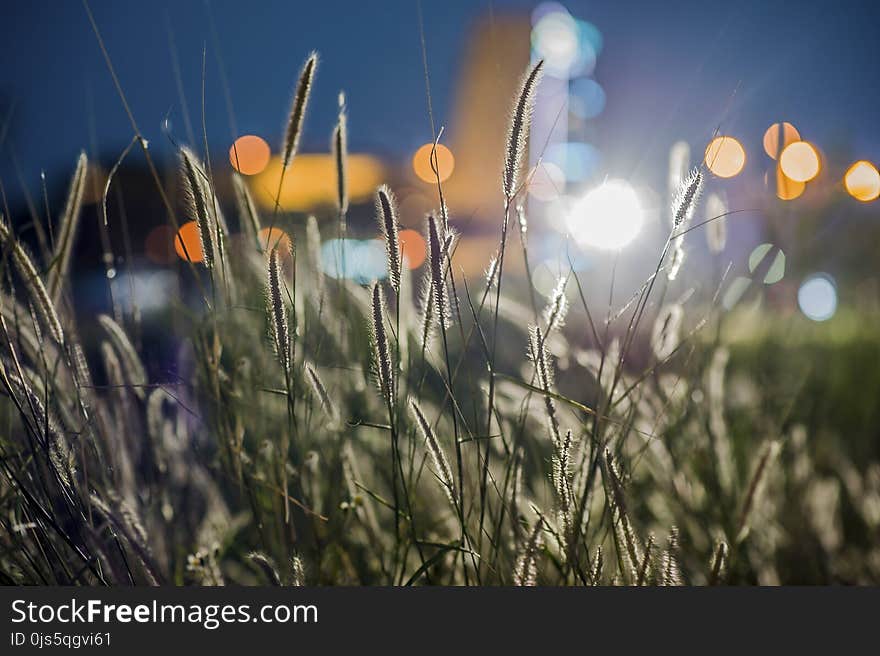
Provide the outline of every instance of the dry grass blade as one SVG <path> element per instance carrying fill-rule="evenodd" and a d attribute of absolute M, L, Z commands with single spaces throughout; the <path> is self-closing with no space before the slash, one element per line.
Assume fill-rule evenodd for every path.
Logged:
<path fill-rule="evenodd" d="M 567 277 L 560 276 L 551 293 L 550 301 L 545 309 L 544 316 L 548 333 L 564 326 L 568 308 L 568 300 L 566 294 Z"/>
<path fill-rule="evenodd" d="M 42 280 L 32 259 L 25 249 L 15 237 L 9 225 L 5 222 L 4 217 L 0 214 L 0 244 L 5 252 L 10 252 L 13 263 L 29 294 L 32 303 L 36 308 L 49 332 L 58 344 L 64 344 L 64 333 L 54 304 L 44 285 Z"/>
<path fill-rule="evenodd" d="M 253 563 L 258 566 L 269 583 L 274 586 L 281 586 L 282 584 L 280 576 L 273 562 L 266 554 L 259 552 L 251 552 L 248 556 Z"/>
<path fill-rule="evenodd" d="M 106 315 L 99 315 L 98 320 L 110 339 L 115 350 L 121 359 L 124 379 L 131 387 L 133 393 L 140 399 L 145 399 L 145 387 L 148 381 L 144 366 L 134 346 L 123 329 L 110 317 Z"/>
<path fill-rule="evenodd" d="M 337 416 L 337 411 L 315 367 L 312 363 L 306 363 L 305 368 L 308 381 L 312 388 L 323 409 L 330 419 L 335 419 Z"/>
<path fill-rule="evenodd" d="M 78 226 L 88 170 L 88 162 L 85 152 L 81 152 L 78 158 L 76 168 L 71 182 L 65 207 L 60 221 L 53 261 L 48 273 L 48 291 L 55 304 L 60 299 L 62 288 L 67 275 L 70 263 L 70 257 Z"/>
<path fill-rule="evenodd" d="M 257 250 L 263 250 L 260 241 L 261 220 L 256 205 L 245 180 L 241 175 L 234 173 L 232 176 L 233 185 L 239 213 L 239 219 L 241 228 L 246 232 L 252 240 Z"/>
<path fill-rule="evenodd" d="M 739 517 L 736 538 L 737 543 L 742 542 L 748 534 L 751 517 L 758 498 L 763 490 L 769 469 L 779 452 L 782 445 L 776 440 L 768 440 L 765 444 L 758 459 L 751 479 L 744 498 Z"/>

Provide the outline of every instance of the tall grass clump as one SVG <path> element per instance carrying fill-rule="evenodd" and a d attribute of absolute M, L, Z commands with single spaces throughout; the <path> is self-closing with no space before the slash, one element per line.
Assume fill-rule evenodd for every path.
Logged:
<path fill-rule="evenodd" d="M 701 210 L 701 190 L 715 184 L 701 167 L 686 175 L 687 162 L 675 157 L 675 192 L 664 213 L 670 219 L 643 281 L 597 296 L 565 253 L 542 301 L 530 247 L 546 228 L 540 216 L 527 216 L 530 121 L 544 63 L 530 65 L 512 96 L 505 149 L 484 183 L 496 196 L 497 241 L 487 252 L 485 277 L 467 278 L 458 263 L 462 218 L 437 184 L 435 206 L 424 219 L 425 266 L 412 270 L 401 252 L 400 226 L 412 224 L 387 184 L 377 187 L 369 230 L 349 220 L 359 210 L 348 192 L 347 111 L 342 97 L 332 137 L 334 203 L 309 218 L 282 212 L 280 181 L 271 216 L 261 217 L 252 195 L 253 181 L 203 162 L 189 146 L 177 150 L 183 211 L 196 222 L 204 266 L 183 265 L 167 310 L 179 348 L 165 361 L 143 346 L 144 326 L 132 308 L 92 317 L 73 301 L 74 256 L 88 163 L 79 157 L 51 251 L 34 258 L 18 236 L 26 233 L 18 217 L 0 217 L 0 395 L 0 581 L 7 584 L 532 585 L 699 585 L 879 581 L 880 467 L 876 459 L 858 458 L 839 444 L 812 449 L 837 429 L 817 419 L 826 388 L 799 368 L 808 358 L 794 356 L 759 379 L 754 374 L 789 346 L 774 344 L 770 354 L 730 337 L 740 312 L 719 304 L 724 278 L 727 202 L 714 190 Z M 386 269 L 376 280 L 354 281 L 340 268 L 325 273 L 321 241 L 345 236 L 350 228 L 384 240 Z M 306 111 L 316 82 L 317 56 L 312 53 L 301 68 L 281 145 L 282 181 L 304 140 Z M 692 275 L 683 251 L 697 211 L 705 211 L 709 256 L 715 258 L 716 278 Z M 520 235 L 523 269 L 504 266 L 511 221 Z M 262 226 L 285 228 L 290 242 L 261 243 Z M 173 211 L 174 188 L 156 176 L 157 192 Z M 629 253 L 596 265 L 625 268 Z M 109 227 L 123 219 L 104 198 Z M 241 240 L 223 216 L 234 211 Z M 798 373 L 771 385 L 777 371 Z"/>

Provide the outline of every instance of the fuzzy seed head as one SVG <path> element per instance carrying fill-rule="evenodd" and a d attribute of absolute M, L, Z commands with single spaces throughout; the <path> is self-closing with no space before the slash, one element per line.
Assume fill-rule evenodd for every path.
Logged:
<path fill-rule="evenodd" d="M 702 189 L 703 179 L 703 175 L 701 169 L 695 169 L 687 178 L 683 180 L 673 204 L 673 229 L 677 230 L 683 227 L 689 222 L 692 217 Z"/>
<path fill-rule="evenodd" d="M 53 259 L 54 265 L 50 268 L 48 278 L 48 290 L 55 304 L 59 301 L 64 281 L 67 277 L 73 245 L 77 231 L 88 171 L 88 162 L 85 152 L 81 152 L 78 158 L 76 168 L 71 182 L 65 207 L 60 221 L 57 241 Z"/>
<path fill-rule="evenodd" d="M 534 587 L 537 583 L 537 561 L 539 553 L 543 543 L 542 537 L 543 525 L 543 518 L 539 518 L 519 554 L 514 572 L 514 585 L 524 587 Z"/>
<path fill-rule="evenodd" d="M 320 402 L 323 409 L 330 419 L 335 419 L 337 415 L 336 409 L 316 368 L 312 363 L 306 363 L 305 368 L 308 381 L 316 397 Z"/>
<path fill-rule="evenodd" d="M 520 172 L 524 163 L 530 129 L 536 89 L 541 77 L 543 65 L 543 60 L 537 62 L 523 78 L 509 124 L 502 182 L 502 188 L 505 198 L 509 203 L 518 190 Z"/>
<path fill-rule="evenodd" d="M 283 158 L 282 163 L 284 169 L 288 168 L 297 150 L 301 135 L 304 118 L 318 61 L 318 54 L 314 52 L 309 55 L 304 65 L 298 80 L 286 127 L 284 141 L 282 147 Z"/>
<path fill-rule="evenodd" d="M 137 351 L 122 327 L 106 314 L 98 316 L 98 321 L 107 334 L 114 349 L 120 358 L 124 379 L 136 396 L 141 399 L 145 399 L 145 387 L 148 381 L 146 371 Z"/>
<path fill-rule="evenodd" d="M 434 432 L 415 399 L 410 399 L 409 404 L 411 412 L 416 421 L 423 436 L 437 477 L 451 505 L 455 510 L 457 503 L 452 471 L 444 452 Z"/>
<path fill-rule="evenodd" d="M 444 326 L 448 325 L 449 317 L 448 295 L 445 280 L 445 275 L 447 252 L 446 243 L 442 235 L 436 218 L 432 212 L 428 217 L 428 257 L 430 268 L 431 291 L 433 303 L 432 311 L 437 324 Z"/>
<path fill-rule="evenodd" d="M 379 227 L 384 239 L 386 247 L 387 265 L 390 285 L 395 292 L 399 294 L 402 265 L 399 237 L 399 222 L 395 196 L 387 185 L 383 185 L 378 188 L 376 195 L 376 208 Z"/>
<path fill-rule="evenodd" d="M 215 256 L 215 237 L 212 217 L 210 208 L 214 201 L 208 193 L 207 178 L 203 168 L 194 153 L 187 146 L 180 149 L 181 169 L 184 192 L 188 205 L 188 211 L 196 223 L 205 266 L 209 269 L 213 267 Z"/>
<path fill-rule="evenodd" d="M 377 282 L 373 284 L 371 308 L 374 368 L 378 386 L 384 402 L 390 407 L 393 402 L 394 392 L 393 370 L 388 340 L 384 324 L 385 308 L 385 303 L 381 285 Z"/>
<path fill-rule="evenodd" d="M 487 288 L 492 289 L 497 283 L 497 277 L 499 266 L 499 258 L 497 252 L 491 257 L 485 272 L 486 282 Z"/>
<path fill-rule="evenodd" d="M 64 335 L 62 327 L 55 305 L 44 284 L 33 260 L 26 250 L 15 237 L 10 226 L 5 222 L 4 217 L 0 214 L 0 245 L 4 252 L 10 251 L 13 264 L 24 284 L 30 298 L 31 303 L 37 310 L 43 322 L 57 343 L 64 344 Z"/>
<path fill-rule="evenodd" d="M 550 297 L 550 301 L 546 307 L 544 313 L 544 318 L 547 325 L 547 329 L 548 333 L 564 326 L 564 324 L 568 309 L 568 300 L 566 294 L 567 279 L 563 276 L 559 276 Z"/>
<path fill-rule="evenodd" d="M 280 257 L 277 249 L 273 249 L 268 259 L 267 274 L 267 310 L 270 333 L 277 358 L 285 371 L 289 372 L 291 368 L 291 360 L 290 337 L 286 307 L 284 303 L 282 270 L 280 262 Z"/>

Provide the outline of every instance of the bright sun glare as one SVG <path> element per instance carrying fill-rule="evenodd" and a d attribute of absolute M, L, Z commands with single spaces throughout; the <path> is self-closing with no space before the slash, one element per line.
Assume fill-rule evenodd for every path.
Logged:
<path fill-rule="evenodd" d="M 630 184 L 622 180 L 610 180 L 591 190 L 575 203 L 568 217 L 568 226 L 574 238 L 581 244 L 605 250 L 620 250 L 632 241 L 639 233 L 643 224 L 643 212 L 637 194 Z"/>

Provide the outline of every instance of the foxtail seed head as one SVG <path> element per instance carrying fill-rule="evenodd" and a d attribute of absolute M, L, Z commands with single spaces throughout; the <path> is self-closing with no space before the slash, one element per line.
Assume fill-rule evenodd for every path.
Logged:
<path fill-rule="evenodd" d="M 383 185 L 378 188 L 376 195 L 376 206 L 378 223 L 386 245 L 387 265 L 390 284 L 396 293 L 400 293 L 400 283 L 402 264 L 399 237 L 399 223 L 395 197 L 387 185 Z"/>
<path fill-rule="evenodd" d="M 286 127 L 282 151 L 283 155 L 282 164 L 284 169 L 288 168 L 298 148 L 304 119 L 318 60 L 317 52 L 312 52 L 306 60 L 298 80 Z"/>
<path fill-rule="evenodd" d="M 291 368 L 290 334 L 288 325 L 286 308 L 284 304 L 282 289 L 282 274 L 279 253 L 277 249 L 272 249 L 268 260 L 267 275 L 267 310 L 271 335 L 275 351 L 279 361 L 285 371 L 289 372 Z"/>
<path fill-rule="evenodd" d="M 502 180 L 502 188 L 505 198 L 508 202 L 515 196 L 518 186 L 520 172 L 524 162 L 527 143 L 530 130 L 532 113 L 534 105 L 535 91 L 541 76 L 543 65 L 543 60 L 539 60 L 522 79 L 517 99 L 511 117 L 507 137 L 507 142 Z"/>

